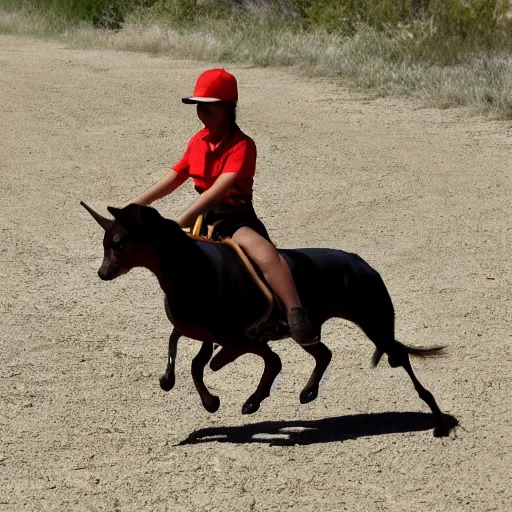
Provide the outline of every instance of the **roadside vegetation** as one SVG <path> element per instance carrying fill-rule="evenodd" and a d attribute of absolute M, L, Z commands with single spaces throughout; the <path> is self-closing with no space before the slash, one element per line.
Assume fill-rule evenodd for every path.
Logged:
<path fill-rule="evenodd" d="M 380 95 L 401 95 L 417 97 L 429 105 L 444 107 L 463 105 L 512 119 L 512 0 L 0 0 L 0 32 L 43 37 L 58 37 L 78 47 L 103 47 L 168 55 L 175 57 L 262 66 L 290 66 L 312 75 L 331 77 L 346 85 Z"/>

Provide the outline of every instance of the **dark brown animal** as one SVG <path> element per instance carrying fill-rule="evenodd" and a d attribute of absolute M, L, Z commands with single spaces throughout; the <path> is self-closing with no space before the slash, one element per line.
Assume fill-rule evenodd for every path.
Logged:
<path fill-rule="evenodd" d="M 265 398 L 269 396 L 272 383 L 282 368 L 280 358 L 266 343 L 289 335 L 284 313 L 276 306 L 265 325 L 256 333 L 248 334 L 247 328 L 263 315 L 269 305 L 232 248 L 226 245 L 203 242 L 188 237 L 176 223 L 163 217 L 153 208 L 132 204 L 122 209 L 108 207 L 115 220 L 108 220 L 81 203 L 104 229 L 104 259 L 98 273 L 102 280 L 111 280 L 138 266 L 147 268 L 155 274 L 165 295 L 165 311 L 174 328 L 169 338 L 169 357 L 166 371 L 159 381 L 162 389 L 169 391 L 175 384 L 174 367 L 178 340 L 182 335 L 201 341 L 202 345 L 192 364 L 192 377 L 206 411 L 215 412 L 220 404 L 219 398 L 209 392 L 203 381 L 204 367 L 209 363 L 214 372 L 246 353 L 256 354 L 264 360 L 264 371 L 256 390 L 243 405 L 242 414 L 256 413 Z M 434 436 L 447 436 L 452 426 L 439 408 L 433 396 L 417 379 L 411 366 L 409 355 L 424 357 L 437 355 L 443 347 L 415 348 L 404 345 L 394 338 L 394 311 L 391 299 L 379 274 L 358 255 L 330 249 L 279 250 L 291 268 L 302 303 L 308 311 L 311 320 L 319 329 L 328 318 L 337 317 L 351 321 L 358 325 L 376 346 L 372 362 L 375 367 L 384 353 L 392 367 L 403 367 L 411 379 L 419 396 L 429 407 L 436 420 Z M 317 398 L 320 380 L 331 360 L 331 352 L 322 342 L 302 348 L 315 359 L 316 365 L 300 396 L 301 403 L 308 403 Z M 215 344 L 221 346 L 212 359 Z"/>

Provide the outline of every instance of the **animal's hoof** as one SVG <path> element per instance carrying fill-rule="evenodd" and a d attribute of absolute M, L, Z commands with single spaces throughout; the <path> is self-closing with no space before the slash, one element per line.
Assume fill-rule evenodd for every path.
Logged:
<path fill-rule="evenodd" d="M 260 403 L 256 401 L 250 399 L 243 405 L 242 410 L 242 414 L 246 415 L 247 414 L 252 414 L 258 411 L 260 407 Z"/>
<path fill-rule="evenodd" d="M 171 390 L 174 387 L 175 383 L 175 379 L 174 375 L 171 375 L 165 374 L 160 377 L 159 381 L 161 389 L 167 392 Z"/>
<path fill-rule="evenodd" d="M 300 394 L 300 403 L 302 404 L 306 404 L 311 402 L 317 398 L 318 394 L 318 386 L 316 386 L 312 388 L 304 389 Z"/>
<path fill-rule="evenodd" d="M 433 431 L 434 438 L 435 437 L 445 437 L 449 436 L 450 430 L 449 426 L 447 426 L 444 422 L 436 425 Z"/>
<path fill-rule="evenodd" d="M 220 400 L 218 396 L 212 395 L 211 396 L 207 398 L 202 400 L 203 405 L 206 410 L 210 413 L 214 413 L 219 409 L 220 405 Z"/>
<path fill-rule="evenodd" d="M 450 432 L 459 426 L 459 422 L 456 417 L 448 414 L 443 414 L 442 417 L 438 420 L 433 432 L 434 437 L 445 437 L 449 436 Z"/>

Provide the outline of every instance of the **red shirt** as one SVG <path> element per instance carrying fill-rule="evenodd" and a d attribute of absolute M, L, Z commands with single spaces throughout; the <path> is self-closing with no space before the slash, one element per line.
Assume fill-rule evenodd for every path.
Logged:
<path fill-rule="evenodd" d="M 213 151 L 207 139 L 209 132 L 205 127 L 192 137 L 182 158 L 172 169 L 180 175 L 185 172 L 188 177 L 192 177 L 197 191 L 201 193 L 209 189 L 213 184 L 220 174 L 232 172 L 237 174 L 234 186 L 225 193 L 222 203 L 233 205 L 244 204 L 251 201 L 256 161 L 256 147 L 254 141 L 239 129 L 230 139 L 221 142 Z"/>

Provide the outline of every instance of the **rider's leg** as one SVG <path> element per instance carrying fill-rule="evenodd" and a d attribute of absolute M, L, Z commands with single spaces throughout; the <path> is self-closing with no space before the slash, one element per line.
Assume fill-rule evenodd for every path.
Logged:
<path fill-rule="evenodd" d="M 318 333 L 312 327 L 305 311 L 302 307 L 290 269 L 288 265 L 272 244 L 251 228 L 245 226 L 238 229 L 232 236 L 233 240 L 240 245 L 254 262 L 258 265 L 269 285 L 285 306 L 293 339 L 302 345 L 309 345 L 319 341 Z"/>

